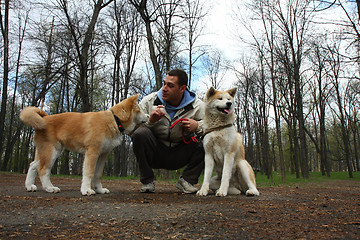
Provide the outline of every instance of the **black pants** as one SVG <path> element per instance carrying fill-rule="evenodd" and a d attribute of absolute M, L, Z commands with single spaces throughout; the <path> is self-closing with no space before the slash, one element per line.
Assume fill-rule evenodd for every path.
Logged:
<path fill-rule="evenodd" d="M 160 169 L 175 170 L 186 166 L 183 172 L 182 177 L 191 184 L 196 184 L 201 173 L 204 167 L 204 150 L 201 142 L 197 144 L 193 142 L 189 144 L 182 143 L 172 148 L 166 146 L 156 139 L 156 138 L 150 129 L 146 127 L 140 127 L 132 134 L 133 148 L 140 170 L 140 181 L 144 184 L 154 181 L 154 174 L 152 169 Z"/>

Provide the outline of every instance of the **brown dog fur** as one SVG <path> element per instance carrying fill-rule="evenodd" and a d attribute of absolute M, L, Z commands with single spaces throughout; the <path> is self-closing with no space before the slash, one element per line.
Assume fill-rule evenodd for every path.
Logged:
<path fill-rule="evenodd" d="M 92 195 L 96 193 L 109 193 L 108 189 L 102 187 L 101 180 L 104 164 L 107 156 L 110 151 L 121 143 L 121 133 L 114 116 L 118 117 L 126 134 L 131 133 L 137 125 L 148 120 L 141 111 L 137 103 L 139 95 L 135 95 L 124 100 L 111 108 L 107 111 L 80 113 L 72 112 L 50 115 L 39 109 L 34 107 L 30 107 L 24 108 L 20 114 L 20 119 L 26 124 L 34 128 L 35 130 L 34 142 L 36 147 L 35 159 L 30 165 L 25 184 L 27 191 L 36 191 L 37 189 L 34 183 L 37 169 L 43 188 L 48 192 L 60 192 L 60 189 L 52 185 L 50 178 L 50 171 L 56 159 L 61 153 L 64 147 L 69 150 L 85 154 L 83 166 L 83 175 L 81 189 L 82 195 Z"/>

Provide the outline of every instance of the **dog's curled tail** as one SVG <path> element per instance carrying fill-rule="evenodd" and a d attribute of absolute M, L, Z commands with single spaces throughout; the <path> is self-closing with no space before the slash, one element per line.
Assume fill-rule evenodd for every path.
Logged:
<path fill-rule="evenodd" d="M 39 130 L 47 128 L 46 127 L 46 122 L 44 118 L 43 120 L 43 117 L 49 115 L 40 109 L 35 107 L 27 107 L 23 109 L 20 114 L 20 119 L 27 125 Z"/>

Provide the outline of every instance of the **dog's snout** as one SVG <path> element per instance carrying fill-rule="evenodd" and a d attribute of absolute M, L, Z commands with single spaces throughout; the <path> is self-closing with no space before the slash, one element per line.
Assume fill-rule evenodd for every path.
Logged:
<path fill-rule="evenodd" d="M 226 103 L 227 107 L 231 107 L 232 106 L 232 102 L 228 102 Z"/>

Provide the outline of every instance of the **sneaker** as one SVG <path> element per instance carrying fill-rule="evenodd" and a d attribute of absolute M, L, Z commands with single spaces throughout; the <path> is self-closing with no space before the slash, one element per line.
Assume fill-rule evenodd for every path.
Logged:
<path fill-rule="evenodd" d="M 194 193 L 195 193 L 199 190 L 193 186 L 193 185 L 188 182 L 181 176 L 178 181 L 176 185 L 177 188 L 185 193 L 189 194 Z"/>
<path fill-rule="evenodd" d="M 154 182 L 151 182 L 147 184 L 143 184 L 140 190 L 141 193 L 154 193 L 155 191 L 155 186 Z"/>

